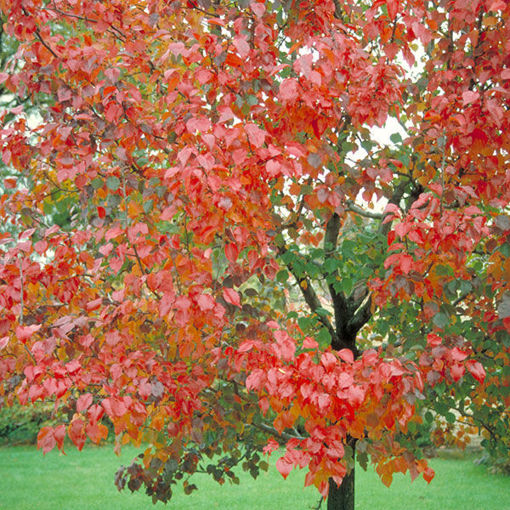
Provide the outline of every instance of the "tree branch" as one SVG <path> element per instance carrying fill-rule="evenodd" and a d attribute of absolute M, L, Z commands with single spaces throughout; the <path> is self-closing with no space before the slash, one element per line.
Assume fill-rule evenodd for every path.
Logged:
<path fill-rule="evenodd" d="M 348 210 L 357 214 L 364 217 L 374 219 L 382 219 L 384 215 L 380 213 L 378 213 L 367 211 L 356 205 L 353 201 L 349 200 L 346 201 L 346 202 Z"/>
<path fill-rule="evenodd" d="M 347 325 L 349 317 L 349 312 L 345 295 L 340 291 L 339 293 L 335 288 L 334 283 L 328 283 L 328 287 L 333 304 L 337 335 L 332 338 L 332 349 L 339 350 L 343 348 L 348 348 L 354 351 L 356 350 L 355 343 L 355 339 L 352 339 L 347 330 Z M 333 256 L 336 251 L 339 232 L 340 230 L 340 218 L 338 214 L 334 213 L 327 222 L 324 240 L 324 246 L 325 260 Z"/>
<path fill-rule="evenodd" d="M 285 443 L 291 439 L 297 439 L 302 440 L 306 439 L 306 438 L 297 434 L 289 434 L 285 432 L 279 433 L 274 427 L 269 425 L 265 423 L 256 424 L 252 422 L 250 425 L 265 432 L 269 433 L 281 441 Z"/>
<path fill-rule="evenodd" d="M 365 298 L 365 302 L 361 306 L 354 314 L 352 318 L 348 323 L 348 329 L 357 333 L 368 321 L 371 317 L 372 313 L 371 309 L 372 301 L 370 294 Z"/>
<path fill-rule="evenodd" d="M 338 339 L 336 332 L 332 324 L 318 309 L 323 307 L 309 279 L 305 276 L 300 276 L 291 261 L 285 263 L 289 271 L 293 275 L 310 310 L 318 315 L 320 321 L 327 329 L 332 339 L 332 343 L 339 340 Z M 289 250 L 285 247 L 280 246 L 277 253 L 281 256 Z"/>
<path fill-rule="evenodd" d="M 410 181 L 403 180 L 396 188 L 393 193 L 388 203 L 393 204 L 399 206 L 400 201 L 402 198 Z M 383 214 L 379 227 L 378 232 L 386 237 L 391 227 L 391 221 L 384 223 L 384 219 L 386 218 L 387 214 Z"/>

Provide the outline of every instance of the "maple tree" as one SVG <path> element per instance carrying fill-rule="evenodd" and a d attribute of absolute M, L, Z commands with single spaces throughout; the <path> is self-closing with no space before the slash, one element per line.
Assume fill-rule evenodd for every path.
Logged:
<path fill-rule="evenodd" d="M 197 489 L 188 476 L 204 471 L 219 482 L 238 481 L 235 469 L 240 465 L 254 476 L 268 466 L 262 454 L 286 447 L 276 466 L 284 477 L 295 467 L 307 468 L 306 485 L 316 485 L 331 509 L 354 508 L 354 458 L 365 467 L 370 458 L 385 485 L 398 472 L 434 477 L 415 440 L 434 422 L 433 440 L 465 444 L 465 426 L 482 429 L 486 448 L 495 455 L 508 455 L 510 311 L 510 5 L 502 0 L 303 0 L 299 1 L 147 0 L 0 0 L 5 33 L 18 49 L 0 73 L 1 89 L 18 102 L 2 111 L 1 147 L 3 163 L 11 169 L 0 202 L 0 216 L 13 227 L 2 232 L 0 276 L 0 390 L 5 403 L 48 400 L 67 413 L 68 423 L 41 429 L 37 443 L 44 452 L 63 447 L 66 435 L 80 450 L 88 439 L 97 444 L 108 436 L 107 419 L 113 426 L 117 449 L 127 442 L 148 445 L 138 461 L 118 472 L 116 484 L 134 490 L 144 487 L 153 500 L 169 501 L 174 484 L 181 480 L 187 493 Z M 373 132 L 390 118 L 399 123 L 388 144 L 376 141 Z M 37 122 L 31 122 L 30 105 L 45 105 Z"/>

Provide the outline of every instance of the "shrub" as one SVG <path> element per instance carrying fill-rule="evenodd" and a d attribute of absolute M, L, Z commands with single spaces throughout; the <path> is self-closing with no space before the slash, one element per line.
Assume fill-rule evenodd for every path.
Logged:
<path fill-rule="evenodd" d="M 0 407 L 0 444 L 7 444 L 36 443 L 37 435 L 41 427 L 57 423 L 57 418 L 54 414 L 54 404 L 50 402 L 37 402 L 29 406 L 20 406 L 17 402 L 10 406 L 4 405 Z"/>

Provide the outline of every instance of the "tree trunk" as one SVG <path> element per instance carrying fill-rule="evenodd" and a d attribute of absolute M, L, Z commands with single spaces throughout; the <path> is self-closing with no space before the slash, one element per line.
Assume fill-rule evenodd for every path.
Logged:
<path fill-rule="evenodd" d="M 330 477 L 329 481 L 329 493 L 327 501 L 327 510 L 354 510 L 355 490 L 355 469 L 353 465 L 352 470 L 345 477 L 339 487 L 337 485 Z"/>

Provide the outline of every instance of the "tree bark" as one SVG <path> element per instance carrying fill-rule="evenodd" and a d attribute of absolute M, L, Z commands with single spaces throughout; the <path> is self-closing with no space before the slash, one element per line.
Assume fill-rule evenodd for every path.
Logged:
<path fill-rule="evenodd" d="M 355 469 L 353 465 L 352 469 L 344 478 L 341 485 L 337 486 L 336 482 L 329 478 L 329 492 L 327 502 L 327 510 L 354 510 L 355 490 Z"/>

